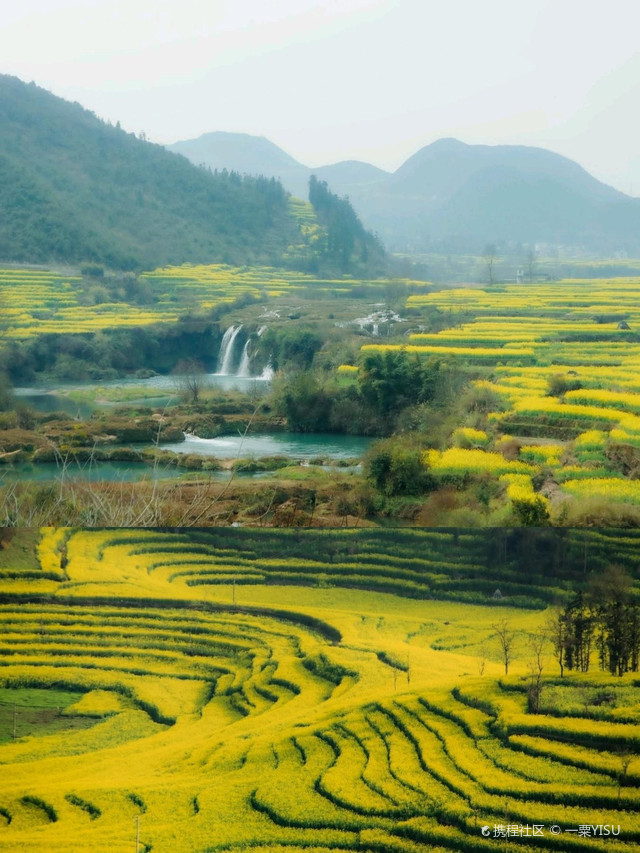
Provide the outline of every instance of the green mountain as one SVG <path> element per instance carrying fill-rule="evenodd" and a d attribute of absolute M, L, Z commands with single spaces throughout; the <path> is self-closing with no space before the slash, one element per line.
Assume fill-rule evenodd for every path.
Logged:
<path fill-rule="evenodd" d="M 211 150 L 202 146 L 194 160 L 220 168 L 233 168 L 252 174 L 277 175 L 292 192 L 300 193 L 301 176 L 314 174 L 339 195 L 347 195 L 366 227 L 377 232 L 391 250 L 482 251 L 487 242 L 565 245 L 607 252 L 625 250 L 632 253 L 640 252 L 640 202 L 600 182 L 572 160 L 539 147 L 468 145 L 453 139 L 441 139 L 419 150 L 392 174 L 360 161 L 347 161 L 314 169 L 308 168 L 265 139 L 235 134 L 208 134 L 200 139 L 217 140 L 214 160 L 209 158 Z M 186 156 L 192 157 L 189 142 L 178 143 Z"/>
<path fill-rule="evenodd" d="M 390 173 L 364 162 L 355 160 L 348 160 L 310 170 L 316 176 L 342 192 L 357 189 L 361 190 L 376 184 L 381 184 L 390 177 Z"/>
<path fill-rule="evenodd" d="M 78 104 L 65 101 L 34 85 L 4 74 L 0 78 L 0 261 L 35 262 L 96 262 L 116 268 L 151 267 L 167 263 L 198 262 L 277 262 L 289 244 L 299 242 L 299 229 L 288 202 L 287 194 L 279 182 L 268 178 L 247 178 L 235 173 L 212 174 L 165 150 L 104 122 Z"/>

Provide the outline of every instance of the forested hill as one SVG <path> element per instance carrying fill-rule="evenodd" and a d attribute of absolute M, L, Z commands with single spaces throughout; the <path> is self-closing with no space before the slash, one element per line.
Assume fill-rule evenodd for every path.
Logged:
<path fill-rule="evenodd" d="M 326 182 L 320 181 L 313 174 L 309 181 L 309 198 L 319 222 L 325 229 L 326 237 L 319 257 L 334 265 L 340 272 L 347 272 L 357 270 L 374 272 L 383 269 L 385 264 L 385 254 L 383 246 L 377 237 L 370 232 L 366 231 L 347 197 L 341 198 L 331 192 Z"/>
<path fill-rule="evenodd" d="M 299 242 L 299 230 L 282 185 L 274 179 L 242 177 L 234 172 L 211 173 L 166 150 L 104 122 L 78 104 L 65 101 L 34 85 L 0 74 L 0 262 L 97 262 L 116 268 L 152 267 L 166 263 L 199 262 L 277 262 L 289 244 Z"/>

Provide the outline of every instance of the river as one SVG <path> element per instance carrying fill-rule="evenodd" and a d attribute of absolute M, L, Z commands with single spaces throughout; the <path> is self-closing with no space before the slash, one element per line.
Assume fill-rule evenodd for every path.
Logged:
<path fill-rule="evenodd" d="M 278 456 L 286 456 L 296 460 L 302 460 L 320 457 L 341 460 L 360 457 L 370 445 L 372 439 L 365 437 L 318 433 L 295 433 L 279 432 L 271 434 L 241 435 L 207 439 L 187 435 L 184 442 L 162 444 L 162 449 L 183 453 L 211 456 L 223 459 L 251 457 Z"/>
<path fill-rule="evenodd" d="M 94 410 L 123 405 L 143 405 L 153 407 L 161 407 L 174 405 L 180 402 L 181 376 L 158 375 L 153 377 L 67 383 L 58 383 L 45 386 L 30 386 L 18 387 L 13 390 L 14 396 L 20 401 L 38 411 L 48 413 L 59 411 L 73 416 L 88 417 Z M 210 388 L 218 388 L 223 391 L 230 391 L 234 390 L 261 395 L 269 391 L 270 383 L 268 379 L 216 374 L 203 374 L 202 381 L 203 390 Z M 123 400 L 111 402 L 100 399 L 100 389 L 107 389 L 124 388 Z M 96 399 L 75 399 L 69 395 L 73 392 L 89 392 Z M 130 396 L 137 387 L 141 393 L 140 398 Z M 157 395 L 148 396 L 149 390 L 158 391 Z"/>

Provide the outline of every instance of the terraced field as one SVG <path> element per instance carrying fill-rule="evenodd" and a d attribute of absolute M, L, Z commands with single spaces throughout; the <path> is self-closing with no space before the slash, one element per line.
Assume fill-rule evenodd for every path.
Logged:
<path fill-rule="evenodd" d="M 384 288 L 389 281 L 363 281 L 347 277 L 334 280 L 320 279 L 305 273 L 262 266 L 236 267 L 223 264 L 207 265 L 185 265 L 177 267 L 166 267 L 142 273 L 138 278 L 149 286 L 153 302 L 148 306 L 133 305 L 123 301 L 103 301 L 99 304 L 87 304 L 85 292 L 89 286 L 81 277 L 40 269 L 0 269 L 0 304 L 2 308 L 2 336 L 8 340 L 25 340 L 41 334 L 63 333 L 68 334 L 94 332 L 104 329 L 174 322 L 187 311 L 205 311 L 246 296 L 274 298 L 305 292 L 309 287 L 319 297 L 350 293 L 362 286 Z M 403 280 L 395 284 L 410 286 L 413 291 L 427 288 L 427 283 Z M 307 227 L 312 230 L 315 226 L 311 223 Z"/>
<path fill-rule="evenodd" d="M 101 329 L 125 326 L 141 326 L 153 323 L 175 321 L 178 316 L 174 306 L 173 310 L 140 307 L 121 302 L 107 302 L 97 305 L 82 304 L 82 278 L 44 270 L 12 269 L 0 269 L 0 303 L 2 307 L 2 335 L 7 341 L 27 339 L 40 334 L 95 332 Z"/>
<path fill-rule="evenodd" d="M 406 531 L 75 531 L 21 531 L 0 555 L 0 851 L 134 851 L 163 851 L 332 851 L 634 850 L 640 841 L 640 750 L 637 673 L 616 679 L 594 671 L 559 679 L 550 651 L 544 657 L 543 714 L 527 713 L 531 639 L 546 619 L 544 573 L 533 574 L 527 609 L 516 607 L 520 591 L 507 588 L 518 568 L 507 559 L 490 582 L 504 587 L 504 599 L 485 596 L 491 607 L 439 600 L 438 580 L 458 578 L 457 598 L 474 593 L 473 572 L 487 572 L 487 542 L 482 533 Z M 609 555 L 637 565 L 638 537 L 578 531 L 564 542 L 562 575 L 568 584 L 587 537 L 594 565 Z M 494 636 L 497 620 L 508 620 L 520 638 L 514 661 L 506 678 Z M 605 839 L 584 827 L 611 824 L 617 835 Z M 46 707 L 42 697 L 53 696 L 60 708 Z"/>
<path fill-rule="evenodd" d="M 498 474 L 517 473 L 537 477 L 536 496 L 530 481 L 520 480 L 533 501 L 558 516 L 564 503 L 583 497 L 640 505 L 640 489 L 634 473 L 629 479 L 640 442 L 640 282 L 639 278 L 565 281 L 522 285 L 496 285 L 490 288 L 461 288 L 408 296 L 408 307 L 468 314 L 471 319 L 460 325 L 435 334 L 412 333 L 407 342 L 393 345 L 366 344 L 362 353 L 381 352 L 402 348 L 413 354 L 466 363 L 485 376 L 475 381 L 478 395 L 485 397 L 488 414 L 476 435 L 454 435 L 457 447 L 442 454 L 432 453 L 425 459 L 438 477 L 461 476 L 466 472 L 491 473 L 502 467 Z M 513 436 L 520 445 L 518 458 L 513 458 Z M 477 427 L 477 416 L 461 427 Z M 506 446 L 510 461 L 501 460 Z M 539 447 L 542 438 L 549 446 Z M 539 490 L 546 478 L 546 488 Z"/>

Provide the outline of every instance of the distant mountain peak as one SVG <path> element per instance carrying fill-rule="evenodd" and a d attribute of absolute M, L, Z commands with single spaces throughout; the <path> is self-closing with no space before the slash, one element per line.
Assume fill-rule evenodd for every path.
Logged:
<path fill-rule="evenodd" d="M 434 150 L 454 150 L 471 147 L 469 145 L 453 137 L 444 137 L 434 141 L 425 147 Z"/>

